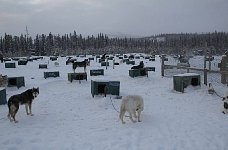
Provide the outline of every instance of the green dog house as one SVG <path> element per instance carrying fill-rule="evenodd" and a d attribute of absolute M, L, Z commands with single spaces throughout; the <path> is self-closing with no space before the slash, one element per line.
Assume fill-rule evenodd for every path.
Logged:
<path fill-rule="evenodd" d="M 68 81 L 72 82 L 74 80 L 79 80 L 79 83 L 81 83 L 81 80 L 86 80 L 87 82 L 87 73 L 86 72 L 82 72 L 80 73 L 68 73 Z"/>
<path fill-rule="evenodd" d="M 93 76 L 104 75 L 104 69 L 93 69 L 95 70 L 90 70 L 90 76 Z"/>
<path fill-rule="evenodd" d="M 25 86 L 24 77 L 23 76 L 21 77 L 9 77 L 7 78 L 8 82 L 8 87 L 18 86 L 16 87 L 19 88 L 23 86 Z"/>
<path fill-rule="evenodd" d="M 120 90 L 120 81 L 95 81 L 91 80 L 91 93 L 93 98 L 95 96 L 93 95 L 104 94 L 105 96 L 106 98 L 106 94 L 117 95 L 119 96 Z"/>
<path fill-rule="evenodd" d="M 59 77 L 60 75 L 59 76 L 59 71 L 54 71 L 52 72 L 44 72 L 44 77 L 45 79 L 51 77 Z"/>
<path fill-rule="evenodd" d="M 9 63 L 5 63 L 5 68 L 16 68 L 16 66 L 15 62 L 11 62 L 13 63 L 10 62 Z"/>
<path fill-rule="evenodd" d="M 181 74 L 175 75 L 173 76 L 173 80 L 174 90 L 181 92 L 184 92 L 184 88 L 185 88 L 190 85 L 195 86 L 200 86 L 201 84 L 201 79 L 199 74 L 193 73 L 183 73 L 185 74 Z"/>

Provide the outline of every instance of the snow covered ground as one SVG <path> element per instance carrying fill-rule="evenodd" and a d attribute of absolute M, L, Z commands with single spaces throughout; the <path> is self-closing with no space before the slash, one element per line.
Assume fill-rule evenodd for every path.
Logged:
<path fill-rule="evenodd" d="M 149 72 L 149 76 L 130 78 L 128 71 L 132 66 L 123 63 L 113 69 L 111 60 L 107 70 L 94 60 L 87 68 L 88 80 L 82 80 L 80 85 L 78 81 L 69 82 L 66 74 L 72 72 L 72 65 L 65 65 L 66 57 L 58 57 L 59 67 L 54 66 L 54 61 L 50 61 L 48 57 L 44 57 L 44 59 L 30 62 L 25 66 L 16 66 L 16 69 L 5 68 L 3 63 L 0 63 L 0 74 L 11 76 L 25 76 L 25 86 L 18 89 L 15 87 L 6 87 L 7 99 L 11 96 L 22 92 L 33 87 L 40 87 L 40 94 L 33 104 L 33 110 L 34 116 L 27 116 L 24 106 L 21 106 L 16 116 L 18 123 L 10 122 L 7 118 L 8 109 L 7 105 L 0 105 L 0 150 L 16 150 L 25 149 L 42 150 L 46 149 L 65 150 L 81 149 L 82 150 L 187 150 L 224 150 L 228 149 L 228 116 L 221 113 L 222 101 L 218 96 L 208 94 L 208 88 L 202 82 L 201 87 L 194 87 L 190 86 L 186 88 L 184 93 L 177 92 L 173 90 L 173 78 L 161 77 L 160 64 L 160 60 L 157 55 L 155 62 L 146 60 L 142 58 L 135 60 L 137 65 L 142 59 L 147 67 L 156 67 L 156 72 Z M 131 94 L 138 94 L 143 96 L 145 108 L 141 116 L 142 122 L 138 123 L 132 123 L 127 117 L 124 126 L 118 118 L 118 114 L 113 107 L 113 104 L 118 110 L 122 99 L 115 99 L 116 95 L 107 95 L 107 97 L 100 95 L 95 95 L 93 99 L 91 93 L 91 80 L 99 80 L 120 81 L 120 95 L 125 96 Z M 44 79 L 43 71 L 60 71 L 60 77 Z M 104 69 L 104 76 L 89 76 L 89 69 Z M 38 69 L 39 64 L 48 63 L 48 69 Z M 218 92 L 223 93 L 227 90 L 227 86 L 219 86 Z M 75 72 L 82 72 L 84 68 L 77 68 Z M 121 61 L 116 58 L 116 62 Z"/>

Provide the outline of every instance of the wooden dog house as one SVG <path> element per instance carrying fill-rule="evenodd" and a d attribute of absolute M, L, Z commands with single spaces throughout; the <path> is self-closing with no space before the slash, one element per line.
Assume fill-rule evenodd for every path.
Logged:
<path fill-rule="evenodd" d="M 200 75 L 195 73 L 185 73 L 183 74 L 174 75 L 173 78 L 173 82 L 174 90 L 181 92 L 184 92 L 184 88 L 185 88 L 190 85 L 195 86 L 200 86 L 201 82 Z"/>
<path fill-rule="evenodd" d="M 119 96 L 120 90 L 120 81 L 93 81 L 92 79 L 91 84 L 91 93 L 94 98 L 94 95 L 103 94 L 106 96 L 106 94 L 117 95 Z"/>
<path fill-rule="evenodd" d="M 25 86 L 24 77 L 23 76 L 21 77 L 9 77 L 7 78 L 8 82 L 8 87 L 18 86 L 16 87 L 19 88 L 23 86 Z"/>
<path fill-rule="evenodd" d="M 5 63 L 5 68 L 16 68 L 16 66 L 15 62 L 8 62 L 10 63 Z"/>
<path fill-rule="evenodd" d="M 82 72 L 80 73 L 68 73 L 68 81 L 72 82 L 74 80 L 79 80 L 79 83 L 81 83 L 81 80 L 86 80 L 87 82 L 87 73 L 86 72 Z"/>
<path fill-rule="evenodd" d="M 59 77 L 60 75 L 59 76 L 59 71 L 55 71 L 53 72 L 44 72 L 44 77 L 45 79 L 49 77 Z"/>
<path fill-rule="evenodd" d="M 96 69 L 94 70 L 90 70 L 90 76 L 104 75 L 104 69 Z"/>

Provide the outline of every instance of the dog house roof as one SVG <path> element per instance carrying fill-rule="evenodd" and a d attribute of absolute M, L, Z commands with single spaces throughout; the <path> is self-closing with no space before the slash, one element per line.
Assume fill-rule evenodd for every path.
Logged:
<path fill-rule="evenodd" d="M 200 74 L 192 73 L 182 73 L 184 74 L 179 74 L 173 76 L 198 76 Z"/>

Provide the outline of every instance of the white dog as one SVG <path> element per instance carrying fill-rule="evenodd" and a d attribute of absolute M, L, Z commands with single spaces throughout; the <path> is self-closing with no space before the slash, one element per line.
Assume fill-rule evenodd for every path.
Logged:
<path fill-rule="evenodd" d="M 137 121 L 133 120 L 132 115 L 136 118 L 138 122 L 141 122 L 140 118 L 141 112 L 144 108 L 144 104 L 143 99 L 141 96 L 137 95 L 129 95 L 125 97 L 122 100 L 122 102 L 120 108 L 120 112 L 119 117 L 121 120 L 123 125 L 124 124 L 126 123 L 123 121 L 123 117 L 124 117 L 126 111 L 128 112 L 130 116 L 129 116 L 131 121 L 134 123 Z M 137 111 L 137 116 L 136 114 Z"/>
<path fill-rule="evenodd" d="M 228 91 L 226 91 L 223 98 L 223 108 L 222 113 L 227 114 L 228 112 Z"/>

